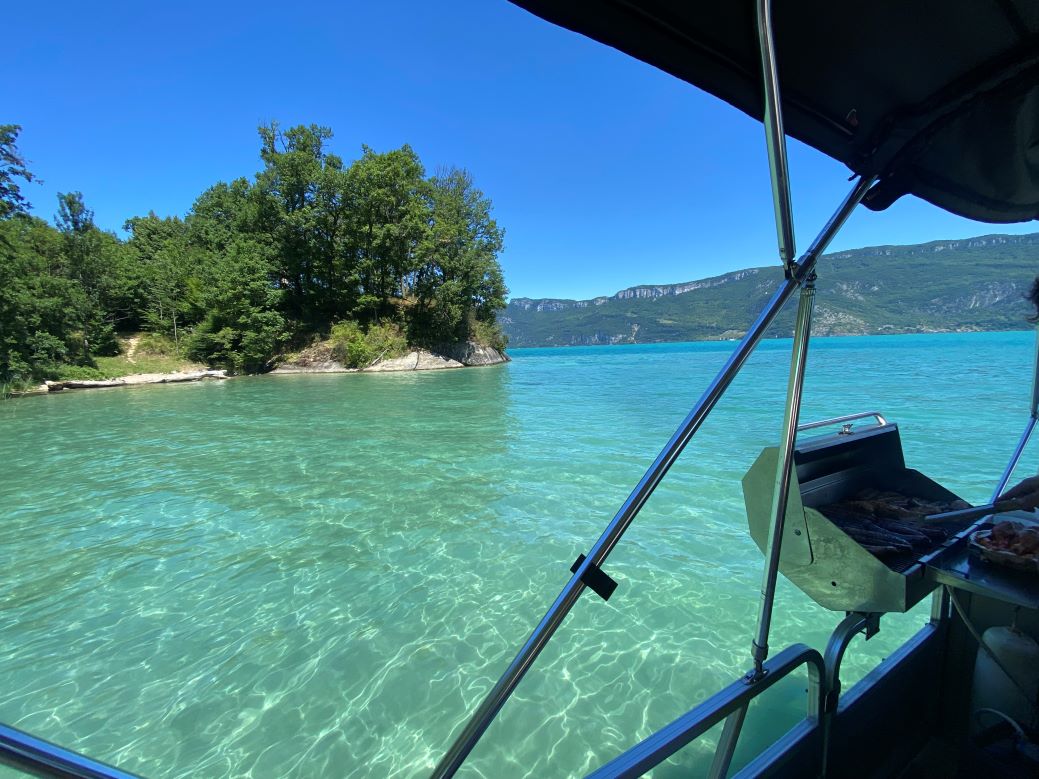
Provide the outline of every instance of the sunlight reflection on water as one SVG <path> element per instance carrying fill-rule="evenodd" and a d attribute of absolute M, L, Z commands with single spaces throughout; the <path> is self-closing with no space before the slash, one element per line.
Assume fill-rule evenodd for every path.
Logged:
<path fill-rule="evenodd" d="M 425 374 L 262 377 L 210 384 L 143 388 L 27 399 L 0 405 L 3 541 L 9 562 L 0 615 L 0 720 L 145 775 L 414 777 L 429 770 L 567 579 L 570 562 L 589 547 L 726 357 L 732 344 L 667 344 L 655 346 L 516 351 L 508 366 Z M 778 436 L 789 341 L 764 343 L 605 566 L 620 586 L 610 603 L 584 597 L 475 752 L 463 776 L 569 776 L 589 771 L 739 676 L 748 666 L 762 560 L 748 536 L 739 479 L 759 452 Z M 1027 418 L 1032 335 L 1000 334 L 817 339 L 810 355 L 804 420 L 877 409 L 901 425 L 907 461 L 971 501 L 985 500 Z M 772 643 L 777 648 L 798 640 L 821 648 L 840 615 L 822 611 L 783 580 Z M 915 614 L 886 616 L 879 636 L 848 651 L 845 681 L 852 682 L 926 621 L 926 602 Z M 801 680 L 776 688 L 752 718 L 746 748 L 792 724 L 804 709 Z M 700 775 L 709 763 L 711 741 L 704 738 L 656 775 Z"/>

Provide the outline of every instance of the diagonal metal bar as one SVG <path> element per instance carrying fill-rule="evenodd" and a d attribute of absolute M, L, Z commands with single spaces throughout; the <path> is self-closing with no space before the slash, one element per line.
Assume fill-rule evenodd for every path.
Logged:
<path fill-rule="evenodd" d="M 506 670 L 479 706 L 431 775 L 432 779 L 443 779 L 454 775 L 586 588 L 581 579 L 590 566 L 601 566 L 662 479 L 715 406 L 785 304 L 812 271 L 818 258 L 864 196 L 875 179 L 858 179 L 851 191 L 808 249 L 789 278 L 784 280 L 728 360 L 616 514 Z"/>
<path fill-rule="evenodd" d="M 1007 486 L 1039 419 L 1039 332 L 1037 330 L 1034 360 L 1032 393 L 1029 419 L 1007 466 L 1003 473 L 991 498 L 991 502 L 995 503 Z"/>
<path fill-rule="evenodd" d="M 726 718 L 723 731 L 716 747 L 714 758 L 708 774 L 708 779 L 726 779 L 749 708 L 749 700 L 745 705 L 733 712 Z"/>
<path fill-rule="evenodd" d="M 12 766 L 20 772 L 46 777 L 60 777 L 64 779 L 139 779 L 134 775 L 63 748 L 10 726 L 0 723 L 0 763 Z"/>

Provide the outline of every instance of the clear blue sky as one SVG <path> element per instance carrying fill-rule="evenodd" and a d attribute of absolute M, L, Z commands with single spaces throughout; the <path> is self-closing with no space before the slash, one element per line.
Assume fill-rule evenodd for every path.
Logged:
<path fill-rule="evenodd" d="M 52 218 L 58 191 L 81 190 L 103 228 L 118 230 L 128 216 L 149 212 L 183 215 L 205 187 L 259 170 L 257 124 L 269 121 L 327 124 L 336 132 L 331 148 L 349 161 L 364 143 L 382 151 L 410 142 L 430 172 L 446 164 L 468 168 L 492 202 L 507 239 L 501 261 L 513 296 L 588 298 L 638 284 L 683 281 L 777 260 L 762 128 L 731 107 L 622 54 L 541 21 L 502 0 L 384 2 L 14 3 L 5 10 L 7 75 L 0 84 L 0 121 L 23 125 L 19 146 L 44 184 L 28 188 L 37 215 Z M 969 222 L 906 198 L 884 214 L 858 213 L 832 248 L 1039 230 L 1039 224 L 996 226 Z M 845 168 L 794 142 L 791 149 L 798 245 L 805 248 L 849 186 Z"/>

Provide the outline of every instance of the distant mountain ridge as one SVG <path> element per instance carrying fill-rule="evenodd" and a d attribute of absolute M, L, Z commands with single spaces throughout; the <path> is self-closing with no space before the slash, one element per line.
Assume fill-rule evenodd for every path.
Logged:
<path fill-rule="evenodd" d="M 732 281 L 737 281 L 749 275 L 758 273 L 759 269 L 755 268 L 727 273 L 723 275 L 695 281 L 664 285 L 640 285 L 624 289 L 611 296 L 602 296 L 586 300 L 516 298 L 509 302 L 527 310 L 532 308 L 538 311 L 557 311 L 601 305 L 611 300 L 645 299 L 683 294 L 698 289 L 716 286 Z"/>
<path fill-rule="evenodd" d="M 1021 329 L 1030 310 L 1024 296 L 1039 271 L 1039 233 L 1023 235 L 998 234 L 904 246 L 885 245 L 832 253 L 820 257 L 818 291 L 813 332 L 826 335 Z M 585 300 L 516 298 L 510 301 L 500 320 L 512 346 L 580 345 L 739 338 L 783 277 L 780 267 L 768 266 L 739 270 L 708 278 L 672 284 L 632 286 L 614 294 Z M 771 335 L 791 335 L 793 318 L 791 305 L 775 323 Z"/>

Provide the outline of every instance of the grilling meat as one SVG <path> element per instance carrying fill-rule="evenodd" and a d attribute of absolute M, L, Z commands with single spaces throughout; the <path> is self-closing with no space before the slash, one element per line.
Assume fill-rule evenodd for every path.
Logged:
<path fill-rule="evenodd" d="M 929 551 L 947 539 L 950 534 L 949 530 L 934 524 L 925 524 L 923 520 L 927 515 L 970 507 L 965 501 L 930 501 L 903 495 L 899 493 L 868 488 L 843 501 L 822 506 L 818 510 L 868 551 L 880 558 L 907 553 Z"/>
<path fill-rule="evenodd" d="M 1009 521 L 1003 521 L 995 524 L 987 538 L 983 537 L 977 539 L 977 543 L 993 550 L 1010 552 L 1021 557 L 1039 557 L 1039 528 L 1026 527 L 1020 523 Z"/>

